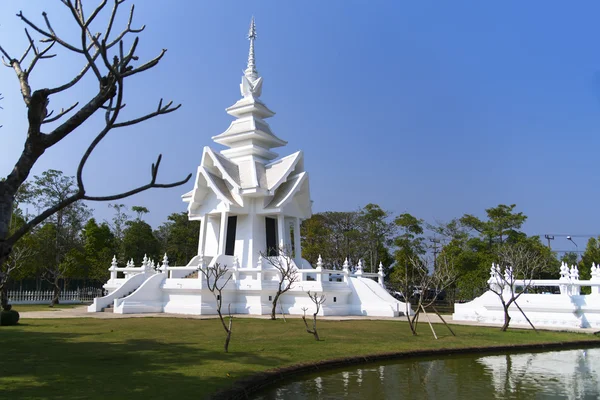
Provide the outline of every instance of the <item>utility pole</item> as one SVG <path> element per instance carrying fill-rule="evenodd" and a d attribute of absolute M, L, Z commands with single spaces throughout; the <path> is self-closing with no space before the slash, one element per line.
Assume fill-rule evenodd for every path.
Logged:
<path fill-rule="evenodd" d="M 434 270 L 435 270 L 437 263 L 436 265 L 438 250 L 437 246 L 440 242 L 440 240 L 435 238 L 431 238 L 429 239 L 433 244 L 434 263 Z"/>
<path fill-rule="evenodd" d="M 556 238 L 552 235 L 550 235 L 547 234 L 543 236 L 548 240 L 548 246 L 551 251 L 551 246 L 550 241 L 555 239 Z"/>

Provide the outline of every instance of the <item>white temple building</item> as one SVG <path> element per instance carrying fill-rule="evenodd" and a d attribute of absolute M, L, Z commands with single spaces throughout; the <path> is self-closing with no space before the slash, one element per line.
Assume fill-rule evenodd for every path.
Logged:
<path fill-rule="evenodd" d="M 300 229 L 301 221 L 311 217 L 312 211 L 308 174 L 305 170 L 302 150 L 280 158 L 272 149 L 284 146 L 288 143 L 274 134 L 266 120 L 275 115 L 261 99 L 263 80 L 256 69 L 255 56 L 256 29 L 253 19 L 248 36 L 250 44 L 247 66 L 240 85 L 241 99 L 225 110 L 235 118 L 224 132 L 211 138 L 216 143 L 227 148 L 219 151 L 204 146 L 193 189 L 181 197 L 187 206 L 189 220 L 200 220 L 198 254 L 184 267 L 169 266 L 166 255 L 160 268 L 155 268 L 148 260 L 144 260 L 141 267 L 134 267 L 131 262 L 126 268 L 118 268 L 115 259 L 110 269 L 111 277 L 104 287 L 110 292 L 107 296 L 95 300 L 88 310 L 96 313 L 112 305 L 115 313 L 136 313 L 159 312 L 191 314 L 216 314 L 214 295 L 207 289 L 205 280 L 198 269 L 211 267 L 217 263 L 227 266 L 230 279 L 223 292 L 223 304 L 237 314 L 269 314 L 281 275 L 272 263 L 284 259 L 280 255 L 282 250 L 291 257 L 298 280 L 279 300 L 278 310 L 290 314 L 303 314 L 303 307 L 314 310 L 306 291 L 323 293 L 327 298 L 319 313 L 327 315 L 397 316 L 405 311 L 405 304 L 397 301 L 384 290 L 382 265 L 377 274 L 363 273 L 361 262 L 353 268 L 346 263 L 341 271 L 324 269 L 321 260 L 314 268 L 302 256 Z"/>

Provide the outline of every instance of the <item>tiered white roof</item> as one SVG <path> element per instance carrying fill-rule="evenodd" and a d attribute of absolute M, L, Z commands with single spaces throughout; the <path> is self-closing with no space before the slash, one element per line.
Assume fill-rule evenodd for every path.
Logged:
<path fill-rule="evenodd" d="M 271 130 L 270 125 L 263 119 L 272 117 L 275 113 L 269 109 L 259 98 L 262 92 L 263 78 L 259 76 L 255 65 L 254 44 L 256 33 L 254 19 L 252 19 L 249 33 L 250 47 L 247 68 L 244 73 L 240 86 L 240 90 L 243 97 L 233 105 L 226 109 L 227 113 L 237 118 L 230 125 L 226 131 L 212 138 L 215 142 L 231 148 L 222 152 L 227 157 L 234 160 L 249 156 L 257 161 L 262 163 L 276 158 L 278 154 L 270 152 L 271 148 L 285 146 L 287 142 L 277 137 Z"/>
<path fill-rule="evenodd" d="M 233 105 L 226 109 L 227 113 L 235 117 L 226 131 L 212 138 L 216 143 L 229 147 L 219 153 L 208 147 L 204 147 L 201 164 L 198 169 L 194 190 L 182 196 L 184 201 L 190 203 L 188 209 L 190 218 L 198 217 L 208 212 L 206 204 L 209 195 L 213 192 L 226 209 L 245 207 L 244 197 L 264 197 L 263 210 L 277 213 L 295 197 L 299 203 L 296 208 L 301 210 L 302 218 L 309 218 L 311 214 L 311 204 L 308 183 L 308 174 L 304 171 L 303 152 L 299 151 L 290 155 L 276 160 L 277 154 L 271 151 L 272 148 L 284 146 L 288 143 L 277 137 L 265 120 L 275 114 L 259 98 L 262 92 L 263 78 L 259 76 L 255 65 L 254 42 L 256 38 L 256 30 L 253 18 L 249 33 L 250 47 L 247 66 L 240 85 L 242 98 Z"/>

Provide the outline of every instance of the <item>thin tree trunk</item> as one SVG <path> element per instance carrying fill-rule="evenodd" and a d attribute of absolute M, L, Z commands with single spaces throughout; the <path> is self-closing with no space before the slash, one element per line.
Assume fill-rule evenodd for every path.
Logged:
<path fill-rule="evenodd" d="M 320 341 L 320 340 L 317 329 L 316 325 L 317 323 L 317 313 L 314 313 L 313 316 L 313 333 L 316 341 Z"/>
<path fill-rule="evenodd" d="M 8 306 L 9 302 L 8 301 L 7 287 L 6 282 L 3 282 L 0 286 L 0 302 L 1 308 L 2 310 L 6 310 Z"/>
<path fill-rule="evenodd" d="M 275 296 L 272 303 L 271 318 L 271 320 L 276 320 L 276 308 L 278 300 L 281 294 L 282 293 L 278 291 Z"/>
<path fill-rule="evenodd" d="M 503 304 L 504 308 L 504 316 L 505 320 L 503 325 L 501 329 L 501 331 L 505 332 L 508 329 L 511 318 L 509 314 L 508 309 L 509 306 Z"/>
<path fill-rule="evenodd" d="M 61 290 L 60 291 L 59 279 L 57 278 L 55 278 L 53 284 L 54 285 L 53 290 L 53 298 L 50 307 L 54 307 L 55 305 L 59 304 L 59 298 Z"/>

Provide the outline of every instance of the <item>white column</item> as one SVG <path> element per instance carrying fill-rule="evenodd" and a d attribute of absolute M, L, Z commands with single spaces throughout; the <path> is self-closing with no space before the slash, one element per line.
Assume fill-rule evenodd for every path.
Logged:
<path fill-rule="evenodd" d="M 198 254 L 200 254 L 204 255 L 205 251 L 206 238 L 207 226 L 209 217 L 208 214 L 200 218 L 201 223 L 199 237 Z"/>
<path fill-rule="evenodd" d="M 228 212 L 226 211 L 222 211 L 221 215 L 221 219 L 219 235 L 218 251 L 217 255 L 221 255 L 224 254 L 225 250 L 226 233 L 227 229 Z"/>
<path fill-rule="evenodd" d="M 279 243 L 278 245 L 280 249 L 285 249 L 285 218 L 283 214 L 279 214 L 277 217 L 278 239 Z"/>
<path fill-rule="evenodd" d="M 301 268 L 302 253 L 301 252 L 301 246 L 300 223 L 300 218 L 296 217 L 295 219 L 294 232 L 294 248 L 296 265 L 300 268 Z"/>

